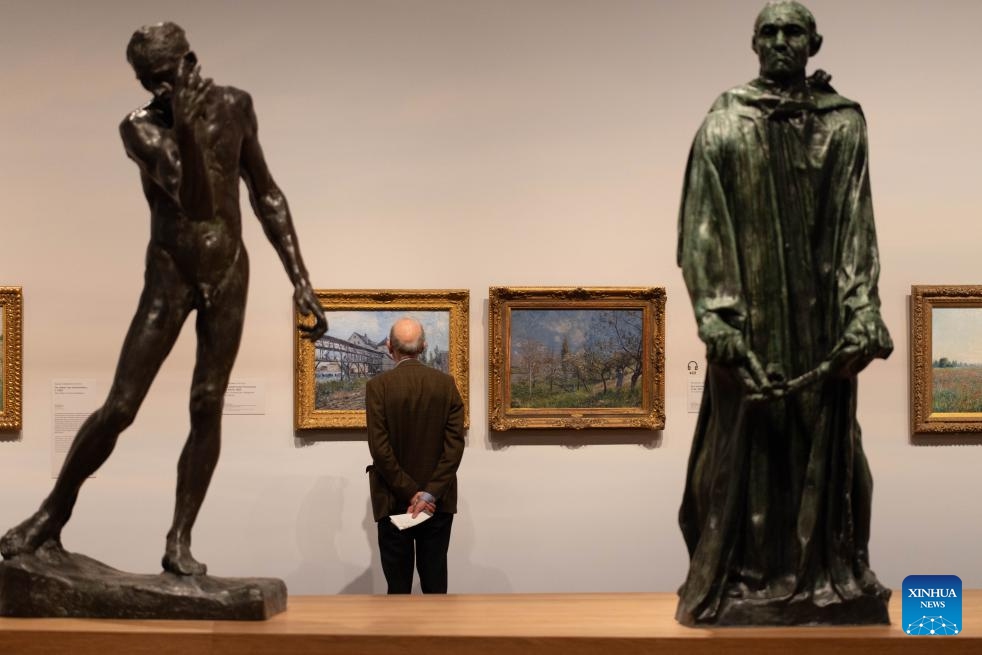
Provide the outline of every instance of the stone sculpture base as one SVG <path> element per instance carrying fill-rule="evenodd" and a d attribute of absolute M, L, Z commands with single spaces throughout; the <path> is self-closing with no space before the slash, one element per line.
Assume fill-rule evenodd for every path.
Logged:
<path fill-rule="evenodd" d="M 67 617 L 145 619 L 234 620 L 264 620 L 286 609 L 287 591 L 284 581 L 274 578 L 224 578 L 208 576 L 180 576 L 165 572 L 157 575 L 134 574 L 120 571 L 83 555 L 67 552 L 57 545 L 49 542 L 33 554 L 20 555 L 0 563 L 0 617 Z"/>
<path fill-rule="evenodd" d="M 884 590 L 882 595 L 867 594 L 854 599 L 821 605 L 815 603 L 813 597 L 799 597 L 782 601 L 727 598 L 722 601 L 716 621 L 709 624 L 697 622 L 692 625 L 735 626 L 777 626 L 888 625 L 890 621 L 888 612 L 889 590 Z"/>

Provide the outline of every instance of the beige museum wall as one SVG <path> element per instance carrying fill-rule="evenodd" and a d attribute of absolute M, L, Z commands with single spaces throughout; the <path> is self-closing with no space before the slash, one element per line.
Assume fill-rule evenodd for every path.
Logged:
<path fill-rule="evenodd" d="M 453 592 L 615 591 L 674 590 L 688 562 L 675 520 L 694 421 L 684 405 L 685 363 L 702 357 L 682 279 L 674 263 L 676 211 L 689 141 L 716 93 L 754 77 L 756 61 L 748 45 L 758 0 L 477 1 L 221 2 L 18 2 L 0 1 L 0 180 L 0 284 L 22 285 L 25 297 L 24 430 L 0 442 L 0 526 L 10 526 L 33 510 L 50 487 L 51 378 L 92 377 L 107 385 L 141 286 L 148 218 L 135 166 L 124 157 L 116 129 L 124 114 L 145 100 L 123 56 L 129 33 L 140 24 L 170 18 L 185 25 L 206 74 L 253 93 L 268 161 L 290 201 L 313 282 L 318 288 L 470 288 L 471 426 L 461 474 L 462 504 L 450 550 Z M 907 297 L 911 283 L 979 283 L 981 129 L 976 40 L 982 5 L 973 1 L 812 0 L 826 44 L 814 63 L 832 72 L 839 91 L 862 102 L 870 125 L 873 187 L 883 266 L 880 296 L 898 349 L 890 360 L 876 363 L 862 376 L 859 414 L 876 483 L 871 557 L 884 582 L 895 587 L 910 573 L 955 573 L 970 587 L 982 586 L 977 544 L 982 540 L 982 446 L 912 446 L 907 429 Z M 383 591 L 363 470 L 369 459 L 363 436 L 353 431 L 309 441 L 292 433 L 291 288 L 246 204 L 245 233 L 253 274 L 246 328 L 234 378 L 263 378 L 268 392 L 265 416 L 225 418 L 224 452 L 195 535 L 195 551 L 216 574 L 283 576 L 295 594 L 367 593 Z M 489 434 L 486 425 L 486 288 L 490 285 L 665 285 L 668 290 L 667 429 L 662 433 Z M 188 426 L 185 408 L 195 341 L 189 324 L 109 464 L 84 489 L 64 543 L 123 569 L 155 571 L 171 512 L 176 460 Z"/>

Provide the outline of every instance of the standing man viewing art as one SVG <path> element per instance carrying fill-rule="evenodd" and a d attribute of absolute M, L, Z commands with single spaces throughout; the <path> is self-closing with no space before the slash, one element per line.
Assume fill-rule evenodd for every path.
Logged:
<path fill-rule="evenodd" d="M 316 317 L 306 336 L 316 340 L 326 329 L 326 321 L 308 278 L 285 197 L 270 176 L 257 135 L 257 121 L 249 94 L 232 87 L 220 87 L 203 78 L 182 28 L 171 22 L 137 29 L 129 43 L 126 54 L 142 86 L 154 95 L 148 105 L 129 114 L 119 127 L 126 152 L 140 169 L 143 192 L 150 207 L 150 242 L 147 249 L 145 283 L 136 313 L 124 342 L 112 386 L 105 404 L 87 419 L 78 432 L 52 492 L 35 514 L 0 539 L 0 551 L 6 559 L 34 551 L 47 543 L 60 548 L 60 533 L 71 515 L 81 485 L 110 455 L 121 432 L 131 424 L 150 386 L 192 309 L 196 312 L 197 353 L 190 394 L 191 430 L 179 461 L 175 510 L 162 561 L 163 569 L 179 575 L 205 574 L 206 566 L 191 555 L 191 533 L 219 455 L 222 403 L 242 331 L 249 266 L 241 235 L 239 179 L 245 180 L 252 206 L 294 286 L 294 301 L 301 312 Z"/>
<path fill-rule="evenodd" d="M 689 157 L 681 209 L 678 257 L 695 312 L 700 337 L 706 344 L 709 369 L 690 458 L 679 522 L 692 560 L 678 603 L 677 620 L 686 624 L 887 623 L 888 592 L 870 569 L 868 550 L 872 482 L 856 418 L 857 374 L 875 358 L 886 358 L 894 347 L 881 317 L 877 285 L 879 266 L 869 185 L 866 126 L 859 104 L 838 95 L 822 70 L 806 78 L 806 62 L 823 45 L 811 12 L 800 3 L 770 2 L 755 20 L 752 45 L 761 65 L 758 79 L 720 95 L 696 136 Z"/>
<path fill-rule="evenodd" d="M 412 585 L 414 559 L 420 578 L 423 593 L 446 593 L 448 585 L 447 555 L 453 518 L 457 508 L 457 472 L 464 450 L 463 422 L 464 412 L 463 402 L 452 377 L 421 363 L 417 358 L 427 348 L 422 324 L 411 318 L 401 318 L 391 327 L 388 351 L 396 363 L 395 367 L 370 379 L 366 387 L 366 407 L 368 443 L 373 462 L 368 468 L 373 515 L 377 523 L 380 554 L 389 594 L 410 594 Z M 422 511 L 433 515 L 425 521 L 401 532 L 388 517 L 409 512 L 416 518 Z"/>

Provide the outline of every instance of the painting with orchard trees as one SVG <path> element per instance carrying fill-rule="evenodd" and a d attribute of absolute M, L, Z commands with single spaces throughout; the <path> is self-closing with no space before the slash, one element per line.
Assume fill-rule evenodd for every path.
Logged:
<path fill-rule="evenodd" d="M 561 429 L 627 428 L 657 430 L 664 428 L 664 373 L 665 291 L 663 287 L 490 287 L 489 294 L 489 425 L 495 431 L 550 428 Z"/>
<path fill-rule="evenodd" d="M 641 388 L 638 384 L 643 371 L 643 315 L 641 309 L 514 309 L 511 314 L 511 408 L 552 407 L 641 407 Z"/>

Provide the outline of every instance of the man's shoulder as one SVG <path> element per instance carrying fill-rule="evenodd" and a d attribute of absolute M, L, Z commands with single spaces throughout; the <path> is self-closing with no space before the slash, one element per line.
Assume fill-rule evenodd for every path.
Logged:
<path fill-rule="evenodd" d="M 721 113 L 738 112 L 752 105 L 753 100 L 759 97 L 760 93 L 751 83 L 745 83 L 728 89 L 717 96 L 710 108 L 709 115 Z"/>
<path fill-rule="evenodd" d="M 252 103 L 251 95 L 248 92 L 233 86 L 224 86 L 220 87 L 215 87 L 215 92 L 219 94 L 223 101 L 234 106 L 242 108 L 251 107 Z"/>
<path fill-rule="evenodd" d="M 208 93 L 207 100 L 210 103 L 215 103 L 227 107 L 231 107 L 240 112 L 244 113 L 248 113 L 252 111 L 252 97 L 248 92 L 239 88 L 232 86 L 225 86 L 213 85 Z"/>
<path fill-rule="evenodd" d="M 841 95 L 829 84 L 831 77 L 823 71 L 818 71 L 808 79 L 808 100 L 797 101 L 793 100 L 789 101 L 760 83 L 759 79 L 733 87 L 719 95 L 710 108 L 709 115 L 753 115 L 766 113 L 778 106 L 797 103 L 804 107 L 808 106 L 820 112 L 842 110 L 846 112 L 861 112 L 859 103 Z"/>
<path fill-rule="evenodd" d="M 831 78 L 824 71 L 820 71 L 809 79 L 809 86 L 814 104 L 816 113 L 820 115 L 828 127 L 852 138 L 860 138 L 865 133 L 866 127 L 865 117 L 859 103 L 839 94 L 829 83 Z"/>
<path fill-rule="evenodd" d="M 446 373 L 416 360 L 405 362 L 373 377 L 372 381 L 378 380 L 377 384 L 383 384 L 389 381 L 396 381 L 405 377 L 427 377 L 433 379 L 439 379 L 445 381 L 453 381 L 453 377 Z"/>
<path fill-rule="evenodd" d="M 384 371 L 373 376 L 368 378 L 366 385 L 377 385 L 382 378 L 388 373 L 388 371 Z"/>
<path fill-rule="evenodd" d="M 254 132 L 256 119 L 251 95 L 247 92 L 236 87 L 230 86 L 220 87 L 218 92 L 221 94 L 222 104 L 232 109 L 232 114 L 245 125 L 250 133 Z"/>
<path fill-rule="evenodd" d="M 366 388 L 370 387 L 374 388 L 383 386 L 396 375 L 398 367 L 394 367 L 377 374 L 368 379 L 366 383 Z"/>
<path fill-rule="evenodd" d="M 740 142 L 742 133 L 746 127 L 761 116 L 761 111 L 746 101 L 747 91 L 745 84 L 725 91 L 716 98 L 703 120 L 695 138 L 694 146 L 709 151 L 724 148 L 735 138 Z"/>
<path fill-rule="evenodd" d="M 157 112 L 152 109 L 149 104 L 129 112 L 120 122 L 119 131 L 125 145 L 129 146 L 138 142 L 147 143 L 156 142 L 163 127 L 160 123 Z"/>
<path fill-rule="evenodd" d="M 135 109 L 127 114 L 122 120 L 120 124 L 120 128 L 137 128 L 147 125 L 156 125 L 157 121 L 155 113 L 151 108 L 150 104 Z"/>
<path fill-rule="evenodd" d="M 847 116 L 862 116 L 861 105 L 856 101 L 842 95 L 832 87 L 830 83 L 831 77 L 823 71 L 819 71 L 809 79 L 809 89 L 814 103 L 818 111 L 833 112 L 839 112 Z"/>
<path fill-rule="evenodd" d="M 451 375 L 438 369 L 426 366 L 425 368 L 431 373 L 429 373 L 439 384 L 441 388 L 441 393 L 453 395 L 459 394 L 456 379 Z"/>
<path fill-rule="evenodd" d="M 377 387 L 385 383 L 385 377 L 391 371 L 385 371 L 369 378 L 366 383 L 366 389 Z"/>
<path fill-rule="evenodd" d="M 448 374 L 435 367 L 427 365 L 421 362 L 417 362 L 412 368 L 420 373 L 419 374 L 431 377 L 435 379 L 452 380 L 453 378 Z"/>

